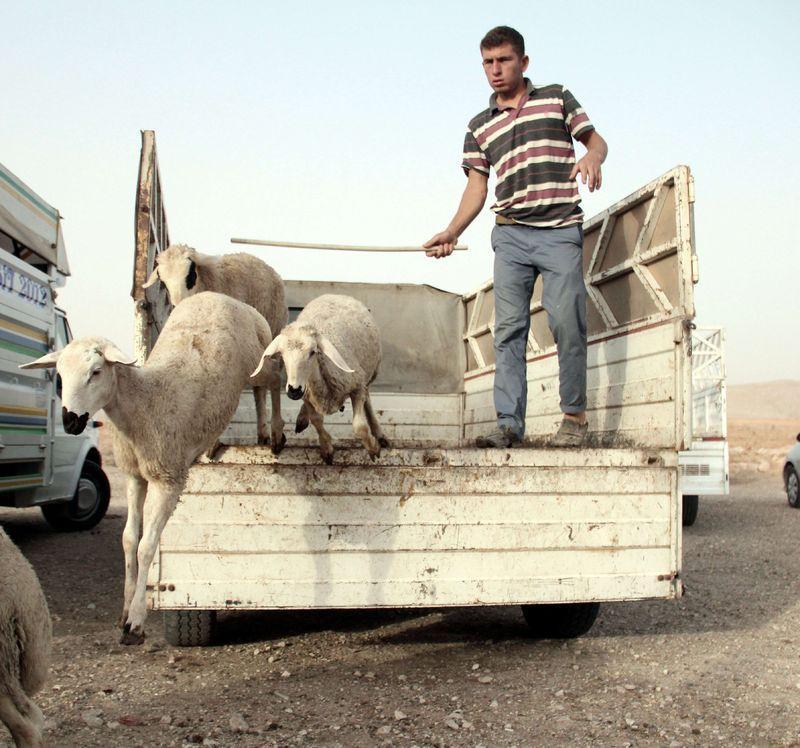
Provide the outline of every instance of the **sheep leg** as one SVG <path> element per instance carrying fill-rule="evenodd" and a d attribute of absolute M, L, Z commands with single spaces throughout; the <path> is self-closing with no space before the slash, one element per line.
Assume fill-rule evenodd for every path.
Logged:
<path fill-rule="evenodd" d="M 18 688 L 15 688 L 20 704 L 16 704 L 9 695 L 0 695 L 0 719 L 10 731 L 15 744 L 19 748 L 39 748 L 43 745 L 41 732 L 43 721 L 40 709 Z"/>
<path fill-rule="evenodd" d="M 365 405 L 367 400 L 366 395 L 366 390 L 359 390 L 351 396 L 351 400 L 353 409 L 353 429 L 357 437 L 359 438 L 373 460 L 380 456 L 381 446 L 370 430 L 370 425 L 366 413 Z"/>
<path fill-rule="evenodd" d="M 373 408 L 369 392 L 367 390 L 365 402 L 365 412 L 368 423 L 373 436 L 377 439 L 380 446 L 384 448 L 389 448 L 389 442 L 383 433 Z"/>
<path fill-rule="evenodd" d="M 304 403 L 308 417 L 318 434 L 321 453 L 323 460 L 328 464 L 332 464 L 334 451 L 331 436 L 324 427 L 324 418 L 314 407 L 307 403 Z"/>
<path fill-rule="evenodd" d="M 256 408 L 257 430 L 257 444 L 262 445 L 269 443 L 269 436 L 267 432 L 266 421 L 266 389 L 262 386 L 253 386 L 253 392 Z"/>
<path fill-rule="evenodd" d="M 142 537 L 139 543 L 137 556 L 138 572 L 135 592 L 132 600 L 120 643 L 128 645 L 135 644 L 142 644 L 145 638 L 144 625 L 147 613 L 146 600 L 146 587 L 149 569 L 156 551 L 163 530 L 176 505 L 182 485 L 150 482 L 148 489 L 148 498 L 146 502 Z"/>
<path fill-rule="evenodd" d="M 125 567 L 124 602 L 122 615 L 118 625 L 121 629 L 126 623 L 131 602 L 135 591 L 137 574 L 137 550 L 142 532 L 142 520 L 144 504 L 147 490 L 147 481 L 140 476 L 129 475 L 127 479 L 127 491 L 128 507 L 126 524 L 123 532 L 122 543 L 124 551 Z"/>
<path fill-rule="evenodd" d="M 295 422 L 295 433 L 300 433 L 307 429 L 310 423 L 307 406 L 304 400 L 303 402 Z"/>
<path fill-rule="evenodd" d="M 281 452 L 286 443 L 286 437 L 284 433 L 285 423 L 281 414 L 281 385 L 279 373 L 276 372 L 274 379 L 270 384 L 271 410 L 271 451 L 276 455 Z"/>

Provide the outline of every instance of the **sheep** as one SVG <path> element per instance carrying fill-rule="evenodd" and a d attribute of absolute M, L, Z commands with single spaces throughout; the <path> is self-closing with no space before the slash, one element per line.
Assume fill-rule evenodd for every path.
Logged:
<path fill-rule="evenodd" d="M 317 430 L 322 457 L 330 465 L 333 459 L 332 439 L 323 426 L 323 417 L 343 408 L 344 399 L 350 397 L 353 409 L 353 429 L 374 461 L 379 455 L 381 447 L 389 447 L 372 406 L 368 388 L 377 375 L 381 354 L 379 330 L 369 310 L 354 298 L 342 295 L 326 294 L 311 301 L 294 321 L 276 336 L 264 352 L 254 375 L 258 374 L 270 359 L 282 359 L 287 375 L 287 394 L 291 400 L 304 399 L 296 424 L 296 431 L 302 431 L 311 422 Z"/>
<path fill-rule="evenodd" d="M 277 363 L 260 371 L 258 378 L 250 376 L 263 350 L 273 339 L 267 322 L 254 308 L 225 295 L 204 291 L 180 303 L 171 314 L 145 364 L 141 368 L 109 341 L 98 337 L 81 338 L 20 368 L 56 367 L 62 379 L 62 419 L 67 433 L 81 434 L 90 416 L 102 408 L 115 431 L 114 450 L 118 466 L 127 474 L 128 516 L 122 539 L 125 556 L 124 604 L 121 621 L 123 644 L 142 644 L 144 637 L 147 574 L 162 532 L 180 497 L 192 462 L 215 442 L 235 412 L 242 389 L 248 384 L 272 386 L 280 371 Z"/>
<path fill-rule="evenodd" d="M 203 291 L 223 293 L 252 306 L 266 318 L 274 337 L 286 325 L 288 316 L 283 279 L 273 268 L 252 255 L 244 253 L 216 256 L 206 255 L 184 244 L 176 244 L 169 247 L 156 257 L 156 265 L 143 288 L 148 288 L 160 279 L 166 288 L 172 304 L 176 306 L 185 299 Z M 280 382 L 276 380 L 275 386 L 271 390 L 271 412 L 270 437 L 267 436 L 265 404 L 266 394 L 263 388 L 255 388 L 253 392 L 257 414 L 258 444 L 270 443 L 273 453 L 278 454 L 285 444 L 284 423 L 281 417 Z"/>
<path fill-rule="evenodd" d="M 47 678 L 52 636 L 52 627 L 46 599 L 33 568 L 1 528 L 0 530 L 0 568 L 2 572 L 0 579 L 0 719 L 7 726 L 18 748 L 37 748 L 42 745 L 43 714 L 31 697 L 41 689 Z"/>

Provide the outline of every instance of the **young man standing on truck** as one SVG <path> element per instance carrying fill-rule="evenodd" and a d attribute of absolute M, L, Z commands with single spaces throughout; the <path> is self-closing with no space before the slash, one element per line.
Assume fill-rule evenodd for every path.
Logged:
<path fill-rule="evenodd" d="M 529 63 L 521 33 L 507 26 L 498 26 L 487 33 L 480 44 L 485 74 L 493 91 L 488 108 L 470 120 L 465 140 L 462 167 L 469 178 L 457 212 L 447 228 L 426 242 L 427 256 L 439 258 L 451 255 L 458 238 L 480 212 L 486 200 L 490 165 L 496 171 L 496 225 L 493 231 L 495 318 L 495 361 L 494 401 L 498 424 L 496 431 L 477 440 L 478 447 L 510 447 L 523 441 L 527 397 L 526 348 L 530 323 L 529 305 L 536 277 L 543 275 L 543 302 L 558 352 L 561 407 L 564 419 L 551 443 L 555 446 L 580 446 L 586 436 L 586 295 L 582 265 L 583 217 L 576 178 L 579 173 L 592 192 L 602 184 L 601 165 L 607 156 L 607 146 L 571 93 L 561 85 L 534 86 L 524 75 Z M 573 137 L 587 147 L 587 153 L 576 164 Z"/>

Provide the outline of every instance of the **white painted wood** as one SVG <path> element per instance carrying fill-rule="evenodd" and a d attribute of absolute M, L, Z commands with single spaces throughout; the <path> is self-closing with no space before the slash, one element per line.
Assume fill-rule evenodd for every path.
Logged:
<path fill-rule="evenodd" d="M 677 373 L 688 366 L 680 344 L 675 343 L 672 323 L 636 331 L 624 336 L 594 342 L 589 348 L 587 371 L 587 415 L 590 426 L 590 443 L 607 446 L 634 446 L 677 449 L 682 439 L 678 410 L 683 376 Z M 558 360 L 551 354 L 528 364 L 528 402 L 525 435 L 534 440 L 553 434 L 562 418 L 558 388 Z M 493 399 L 493 371 L 483 375 L 465 379 L 464 437 L 468 441 L 496 427 Z"/>
<path fill-rule="evenodd" d="M 436 394 L 388 393 L 377 392 L 372 394 L 373 405 L 386 437 L 391 441 L 438 443 L 457 446 L 461 436 L 462 402 L 460 394 Z M 256 418 L 254 401 L 251 390 L 245 390 L 242 394 L 238 408 L 228 427 L 219 440 L 224 444 L 256 444 Z M 312 426 L 300 434 L 294 434 L 294 424 L 301 405 L 296 401 L 292 401 L 283 393 L 281 401 L 282 415 L 287 424 L 285 431 L 289 445 L 317 444 L 316 433 Z M 354 441 L 351 403 L 347 401 L 343 412 L 337 412 L 325 417 L 325 426 L 337 443 L 343 440 Z"/>
<path fill-rule="evenodd" d="M 513 579 L 477 579 L 468 575 L 461 579 L 445 580 L 408 580 L 308 581 L 217 579 L 192 579 L 172 590 L 156 591 L 159 609 L 199 608 L 204 609 L 235 609 L 429 607 L 522 604 L 526 603 L 610 601 L 676 597 L 675 586 L 672 581 L 642 573 L 636 574 L 595 575 L 589 566 L 577 577 Z"/>
<path fill-rule="evenodd" d="M 296 553 L 298 548 L 306 548 L 310 553 L 352 551 L 362 552 L 451 551 L 513 549 L 516 553 L 523 550 L 586 549 L 613 549 L 620 546 L 650 548 L 669 541 L 669 521 L 663 518 L 654 522 L 575 522 L 565 520 L 524 524 L 416 524 L 348 524 L 339 519 L 336 524 L 312 524 L 292 525 L 252 523 L 172 522 L 166 543 L 171 551 L 195 553 L 226 553 L 229 548 L 236 548 L 236 554 L 263 554 L 266 548 L 272 553 Z"/>
<path fill-rule="evenodd" d="M 672 580 L 678 568 L 675 452 L 619 449 L 554 450 L 390 449 L 374 465 L 360 449 L 340 450 L 338 465 L 314 464 L 316 449 L 289 448 L 277 459 L 264 447 L 225 449 L 221 462 L 194 465 L 185 491 L 161 538 L 159 575 L 151 577 L 155 607 L 352 607 L 487 604 L 670 597 L 680 594 L 680 583 Z"/>

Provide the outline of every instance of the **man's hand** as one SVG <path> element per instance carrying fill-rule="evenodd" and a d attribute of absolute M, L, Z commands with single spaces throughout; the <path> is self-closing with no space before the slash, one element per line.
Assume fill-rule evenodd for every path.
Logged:
<path fill-rule="evenodd" d="M 574 166 L 570 175 L 570 180 L 575 179 L 579 173 L 584 186 L 588 183 L 589 191 L 592 192 L 596 189 L 600 189 L 602 182 L 602 170 L 601 172 L 602 159 L 599 154 L 593 151 L 588 151 Z"/>
<path fill-rule="evenodd" d="M 435 235 L 427 242 L 423 246 L 427 249 L 426 256 L 431 257 L 440 258 L 448 256 L 452 253 L 457 242 L 458 238 L 451 230 L 445 230 Z"/>

